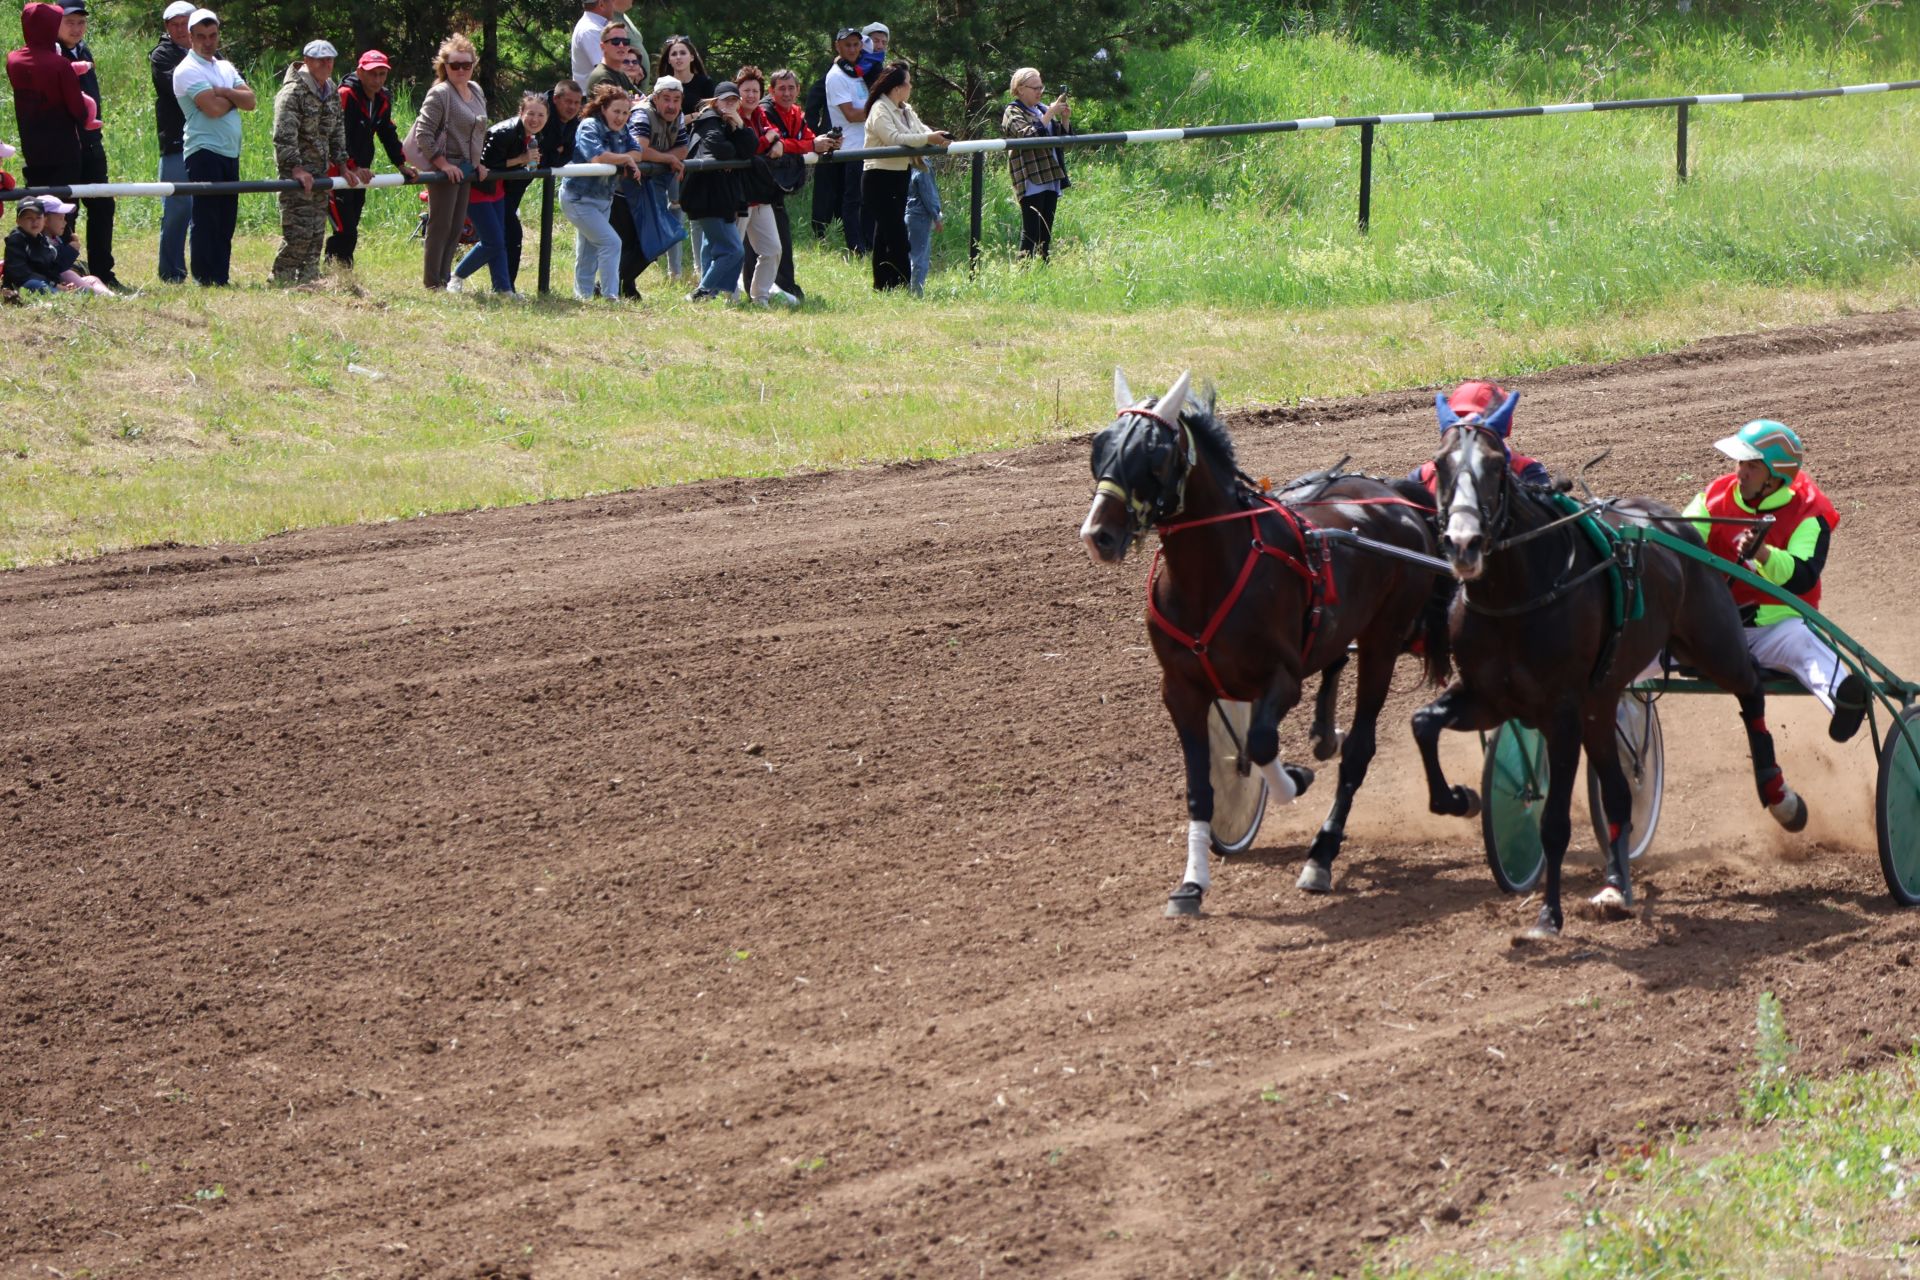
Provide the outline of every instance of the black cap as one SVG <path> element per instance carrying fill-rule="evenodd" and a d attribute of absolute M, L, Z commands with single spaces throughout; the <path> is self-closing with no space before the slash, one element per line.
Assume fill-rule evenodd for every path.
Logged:
<path fill-rule="evenodd" d="M 66 0 L 62 5 L 62 11 L 64 15 L 89 15 L 89 10 L 85 0 Z"/>
<path fill-rule="evenodd" d="M 848 26 L 841 28 L 834 37 L 834 44 L 851 37 L 859 37 L 861 33 L 858 28 Z"/>

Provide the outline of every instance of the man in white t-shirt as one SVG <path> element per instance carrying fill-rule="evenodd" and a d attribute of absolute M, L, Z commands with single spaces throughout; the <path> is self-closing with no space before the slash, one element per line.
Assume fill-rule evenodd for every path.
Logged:
<path fill-rule="evenodd" d="M 583 85 L 595 66 L 601 62 L 600 34 L 610 20 L 625 14 L 631 9 L 634 0 L 583 0 L 583 11 L 572 32 L 570 49 L 572 78 Z M 639 56 L 644 71 L 648 66 L 649 58 L 637 25 L 629 20 L 628 24 L 634 52 Z"/>
<path fill-rule="evenodd" d="M 844 27 L 837 32 L 834 41 L 836 57 L 824 80 L 829 122 L 841 131 L 841 151 L 853 151 L 865 146 L 865 125 L 869 86 L 860 75 L 857 63 L 861 52 L 862 37 L 858 28 Z M 861 197 L 862 163 L 855 160 L 838 167 L 842 175 L 841 215 L 849 251 L 856 255 L 865 254 L 872 241 L 871 227 L 863 220 Z"/>

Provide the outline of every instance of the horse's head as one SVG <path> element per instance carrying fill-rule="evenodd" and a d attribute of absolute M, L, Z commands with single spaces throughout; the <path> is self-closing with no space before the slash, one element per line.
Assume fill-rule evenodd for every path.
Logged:
<path fill-rule="evenodd" d="M 1436 395 L 1436 410 L 1442 436 L 1436 458 L 1436 494 L 1444 522 L 1440 543 L 1457 579 L 1467 583 L 1481 576 L 1488 551 L 1501 532 L 1507 518 L 1509 450 L 1506 442 L 1519 393 L 1507 391 L 1496 407 L 1460 414 L 1445 395 Z"/>
<path fill-rule="evenodd" d="M 1116 368 L 1114 384 L 1117 418 L 1093 438 L 1091 464 L 1096 492 L 1079 534 L 1095 563 L 1120 563 L 1133 542 L 1143 536 L 1148 526 L 1176 514 L 1182 505 L 1187 476 L 1195 461 L 1193 438 L 1180 419 L 1187 410 L 1190 373 L 1183 373 L 1162 397 L 1135 401 L 1122 374 Z"/>

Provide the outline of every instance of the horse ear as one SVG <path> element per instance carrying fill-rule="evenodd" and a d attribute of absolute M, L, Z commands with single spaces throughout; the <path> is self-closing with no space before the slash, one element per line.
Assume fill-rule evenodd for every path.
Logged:
<path fill-rule="evenodd" d="M 1519 392 L 1509 392 L 1503 403 L 1487 417 L 1484 425 L 1503 439 L 1507 437 L 1510 431 L 1512 416 L 1519 399 Z"/>
<path fill-rule="evenodd" d="M 1186 409 L 1191 381 L 1191 371 L 1184 371 L 1171 388 L 1156 403 L 1156 407 L 1164 418 L 1171 412 L 1171 421 L 1177 423 Z"/>
<path fill-rule="evenodd" d="M 1114 373 L 1113 384 L 1116 412 L 1123 412 L 1132 407 L 1136 402 L 1121 369 L 1116 366 Z"/>
<path fill-rule="evenodd" d="M 1450 407 L 1445 393 L 1437 392 L 1435 398 L 1436 412 L 1440 431 L 1444 432 L 1459 423 L 1460 418 Z"/>

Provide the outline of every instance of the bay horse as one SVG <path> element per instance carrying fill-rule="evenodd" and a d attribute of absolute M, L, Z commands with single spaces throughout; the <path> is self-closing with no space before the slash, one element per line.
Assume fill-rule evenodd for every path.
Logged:
<path fill-rule="evenodd" d="M 1278 727 L 1313 673 L 1323 673 L 1312 736 L 1318 758 L 1341 754 L 1337 793 L 1297 884 L 1309 892 L 1328 892 L 1352 802 L 1376 748 L 1375 728 L 1398 655 L 1421 640 L 1428 679 L 1439 685 L 1448 671 L 1445 602 L 1452 580 L 1386 557 L 1352 552 L 1338 556 L 1319 529 L 1351 530 L 1383 544 L 1432 557 L 1436 551 L 1426 491 L 1360 476 L 1328 475 L 1294 502 L 1275 500 L 1238 469 L 1232 442 L 1213 407 L 1190 399 L 1186 372 L 1159 398 L 1136 400 L 1116 369 L 1116 419 L 1092 441 L 1091 469 L 1097 488 L 1079 534 L 1095 564 L 1117 565 L 1151 527 L 1162 540 L 1148 584 L 1149 638 L 1162 672 L 1162 696 L 1183 750 L 1189 820 L 1186 870 L 1167 907 L 1170 915 L 1196 915 L 1208 886 L 1213 808 L 1208 718 L 1215 699 L 1248 702 L 1252 707 L 1244 750 L 1281 804 L 1291 801 L 1313 781 L 1311 769 L 1279 763 Z M 1358 695 L 1351 732 L 1343 739 L 1332 726 L 1338 675 L 1352 643 L 1358 650 Z"/>
<path fill-rule="evenodd" d="M 1594 903 L 1615 916 L 1633 903 L 1628 861 L 1631 794 L 1617 751 L 1616 710 L 1622 691 L 1664 652 L 1737 697 L 1761 804 L 1789 832 L 1803 829 L 1807 805 L 1785 782 L 1764 717 L 1764 685 L 1741 636 L 1742 621 L 1722 574 L 1656 544 L 1636 542 L 1638 565 L 1605 555 L 1544 489 L 1518 483 L 1508 465 L 1507 429 L 1518 392 L 1485 416 L 1457 417 L 1442 396 L 1436 403 L 1442 435 L 1435 461 L 1444 553 L 1462 587 L 1452 608 L 1451 635 L 1456 678 L 1436 700 L 1413 714 L 1413 729 L 1428 780 L 1431 811 L 1472 817 L 1481 801 L 1469 788 L 1448 785 L 1437 755 L 1441 730 L 1488 730 L 1513 719 L 1544 734 L 1550 782 L 1539 833 L 1546 858 L 1545 900 L 1520 941 L 1554 937 L 1563 927 L 1560 870 L 1571 832 L 1570 803 L 1581 749 L 1598 778 L 1611 839 L 1606 883 Z M 1677 536 L 1699 538 L 1670 506 L 1642 497 L 1596 504 L 1608 525 L 1657 522 Z M 1606 576 L 1618 564 L 1623 597 L 1640 594 L 1640 616 L 1617 619 Z"/>

